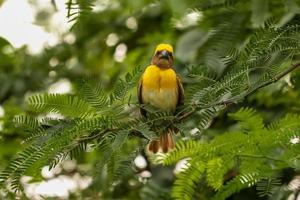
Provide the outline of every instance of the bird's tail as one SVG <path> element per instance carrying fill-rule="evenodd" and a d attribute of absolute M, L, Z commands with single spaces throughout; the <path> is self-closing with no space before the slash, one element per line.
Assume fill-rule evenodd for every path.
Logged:
<path fill-rule="evenodd" d="M 156 153 L 161 150 L 162 152 L 166 153 L 168 152 L 175 147 L 175 143 L 173 137 L 173 130 L 171 129 L 169 129 L 167 133 L 163 133 L 160 137 L 159 140 L 154 140 L 150 142 L 148 146 L 148 150 L 151 152 Z"/>

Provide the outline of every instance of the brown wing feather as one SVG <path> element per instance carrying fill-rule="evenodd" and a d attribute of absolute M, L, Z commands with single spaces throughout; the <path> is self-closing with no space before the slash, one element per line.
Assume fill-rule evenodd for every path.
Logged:
<path fill-rule="evenodd" d="M 180 79 L 178 75 L 177 77 L 178 93 L 178 98 L 177 107 L 183 105 L 184 103 L 184 90 Z"/>
<path fill-rule="evenodd" d="M 142 98 L 142 78 L 139 79 L 141 80 L 139 80 L 137 89 L 138 99 L 139 103 L 142 104 L 143 103 Z"/>
<path fill-rule="evenodd" d="M 142 81 L 142 77 L 139 81 L 138 86 L 137 90 L 138 89 L 137 93 L 138 95 L 138 100 L 140 104 L 143 104 L 142 95 L 142 84 L 143 86 Z M 145 110 L 142 108 L 140 108 L 140 111 L 141 115 L 146 116 L 146 110 Z"/>

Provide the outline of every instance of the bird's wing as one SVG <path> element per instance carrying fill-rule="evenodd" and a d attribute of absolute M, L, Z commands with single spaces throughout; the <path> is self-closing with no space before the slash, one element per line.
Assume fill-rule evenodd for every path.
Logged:
<path fill-rule="evenodd" d="M 138 100 L 141 105 L 143 103 L 142 98 L 142 78 L 144 77 L 141 77 L 138 83 L 137 92 L 138 96 Z"/>
<path fill-rule="evenodd" d="M 143 104 L 142 95 L 142 88 L 143 82 L 142 84 L 143 77 L 144 76 L 142 76 L 139 81 L 137 90 L 138 100 L 140 104 Z M 140 113 L 144 116 L 146 116 L 146 110 L 145 110 L 142 108 L 140 108 Z"/>
<path fill-rule="evenodd" d="M 178 93 L 178 99 L 177 106 L 180 106 L 184 104 L 184 90 L 182 85 L 181 80 L 178 75 L 177 77 Z"/>

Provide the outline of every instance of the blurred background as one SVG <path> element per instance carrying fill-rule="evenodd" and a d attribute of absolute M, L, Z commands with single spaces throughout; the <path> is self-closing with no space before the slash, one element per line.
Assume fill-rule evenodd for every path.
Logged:
<path fill-rule="evenodd" d="M 67 0 L 0 0 L 0 170 L 4 169 L 13 156 L 24 147 L 23 140 L 27 136 L 12 123 L 13 117 L 26 112 L 25 99 L 32 94 L 41 92 L 58 93 L 76 93 L 76 81 L 90 77 L 95 78 L 108 89 L 124 74 L 139 66 L 146 67 L 150 62 L 155 46 L 160 43 L 171 43 L 175 49 L 175 69 L 182 77 L 185 85 L 185 75 L 192 66 L 205 66 L 218 77 L 226 71 L 227 64 L 223 59 L 231 48 L 242 48 L 251 33 L 265 26 L 266 22 L 270 21 L 279 27 L 299 18 L 300 9 L 298 0 L 253 0 L 249 1 L 225 0 L 196 1 L 168 0 L 163 1 L 143 0 L 87 0 L 83 3 L 73 4 Z M 29 199 L 39 199 L 43 196 L 47 198 L 78 199 L 87 196 L 91 199 L 105 198 L 110 199 L 166 199 L 177 168 L 169 169 L 158 166 L 152 173 L 142 169 L 147 168 L 147 162 L 143 156 L 136 157 L 135 162 L 136 168 L 144 173 L 139 176 L 129 178 L 124 185 L 120 184 L 115 188 L 102 188 L 101 184 L 92 186 L 92 176 L 88 173 L 98 154 L 94 152 L 88 152 L 79 160 L 69 160 L 49 172 L 47 166 L 40 172 L 45 180 L 30 184 L 29 177 L 23 177 L 26 193 Z M 250 96 L 241 104 L 230 107 L 227 111 L 237 110 L 240 106 L 249 106 L 258 109 L 268 122 L 280 117 L 287 113 L 300 113 L 300 71 L 297 70 L 275 84 L 269 86 Z M 206 131 L 207 137 L 221 132 L 232 125 L 223 112 L 212 124 L 210 129 Z M 249 199 L 253 199 L 248 191 Z M 151 181 L 146 180 L 152 175 Z"/>

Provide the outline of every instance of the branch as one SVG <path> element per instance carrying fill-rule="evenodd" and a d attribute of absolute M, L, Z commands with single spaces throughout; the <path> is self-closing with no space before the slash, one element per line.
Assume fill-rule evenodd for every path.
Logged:
<path fill-rule="evenodd" d="M 192 105 L 191 108 L 191 110 L 190 111 L 183 114 L 180 112 L 178 115 L 180 116 L 176 118 L 176 121 L 180 122 L 182 120 L 193 114 L 196 110 L 197 106 L 196 105 Z M 181 116 L 179 115 L 182 114 Z"/>
<path fill-rule="evenodd" d="M 278 162 L 286 162 L 286 161 L 274 158 L 269 156 L 261 155 L 256 155 L 244 154 L 240 154 L 235 156 L 242 157 L 257 158 L 259 158 L 271 160 Z"/>
<path fill-rule="evenodd" d="M 200 108 L 200 109 L 212 107 L 217 106 L 225 106 L 225 107 L 229 105 L 234 104 L 238 101 L 255 92 L 261 88 L 265 87 L 271 84 L 276 82 L 282 78 L 286 75 L 294 70 L 300 66 L 300 60 L 298 63 L 292 64 L 286 69 L 280 73 L 278 74 L 273 78 L 259 85 L 258 85 L 244 95 L 243 95 L 239 98 L 235 98 L 223 100 L 219 102 L 214 103 L 204 107 L 202 107 L 196 104 L 192 104 L 191 107 L 192 108 L 191 111 L 185 113 L 177 118 L 176 121 L 178 121 L 178 122 L 188 117 L 193 114 L 196 110 Z"/>
<path fill-rule="evenodd" d="M 298 67 L 300 66 L 300 61 L 294 64 L 291 64 L 290 67 L 289 67 L 285 70 L 280 73 L 273 78 L 266 82 L 259 85 L 251 91 L 245 96 L 247 96 L 253 93 L 259 89 L 269 85 L 276 82 L 282 78 L 286 75 L 294 70 Z"/>
<path fill-rule="evenodd" d="M 262 88 L 276 82 L 286 75 L 294 70 L 298 67 L 300 66 L 300 61 L 294 64 L 293 64 L 285 70 L 280 73 L 273 78 L 268 81 L 258 85 L 250 91 L 245 93 L 245 95 L 240 95 L 239 98 L 234 98 L 222 100 L 221 102 L 216 102 L 216 103 L 204 106 L 199 106 L 199 104 L 195 103 L 193 103 L 186 108 L 182 110 L 174 117 L 175 116 L 169 116 L 172 118 L 168 119 L 174 123 L 178 123 L 187 118 L 196 112 L 197 110 L 202 109 L 208 108 L 216 106 L 225 106 L 225 107 L 235 103 L 239 100 L 240 100 L 253 93 L 261 88 Z M 88 140 L 92 140 L 97 138 L 107 132 L 113 131 L 117 131 L 119 129 L 106 129 L 101 132 L 97 134 L 90 136 L 82 138 L 80 138 L 80 142 Z M 146 138 L 139 131 L 135 130 L 131 130 L 131 134 L 134 136 L 139 136 L 137 137 Z M 160 118 L 151 121 L 147 121 L 146 123 L 150 123 L 154 121 L 159 121 L 162 119 Z M 165 116 L 161 118 L 165 119 Z M 190 110 L 186 112 L 185 113 L 186 110 Z"/>

